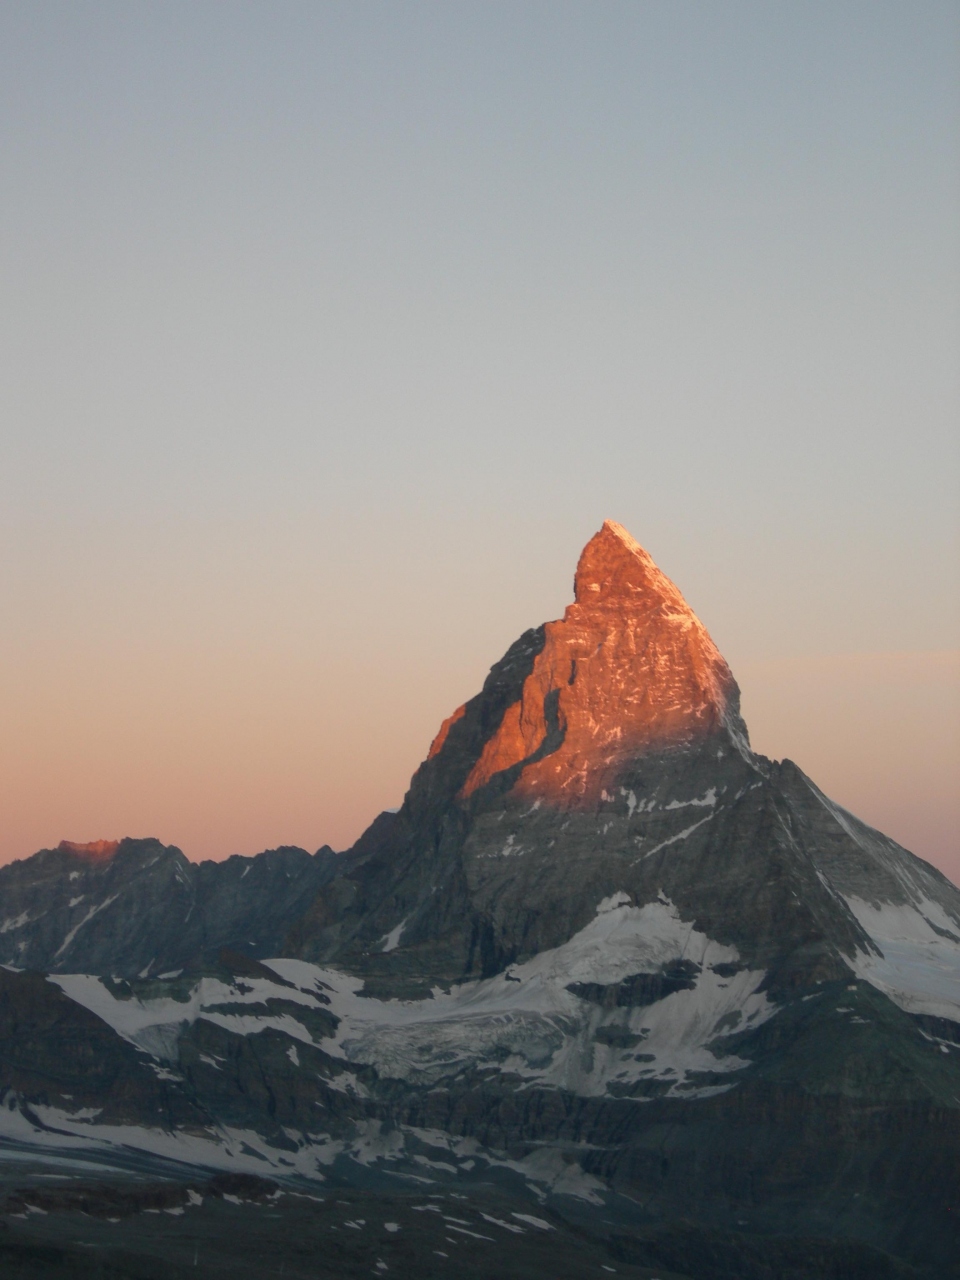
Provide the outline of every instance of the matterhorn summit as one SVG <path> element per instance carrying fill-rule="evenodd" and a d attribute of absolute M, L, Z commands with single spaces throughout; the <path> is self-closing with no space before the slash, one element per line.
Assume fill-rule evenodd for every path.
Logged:
<path fill-rule="evenodd" d="M 463 795 L 470 795 L 496 775 L 519 764 L 524 766 L 516 786 L 524 794 L 566 807 L 592 807 L 608 786 L 615 787 L 619 770 L 634 757 L 652 750 L 704 741 L 725 730 L 731 742 L 745 751 L 748 737 L 739 715 L 739 691 L 726 663 L 683 596 L 621 525 L 608 521 L 583 550 L 575 577 L 575 600 L 560 621 L 544 624 L 543 643 L 517 702 L 509 707 L 463 787 Z"/>
<path fill-rule="evenodd" d="M 438 1257 L 448 1258 L 453 1229 L 482 1243 L 531 1230 L 593 1232 L 624 1275 L 846 1277 L 959 1275 L 956 1191 L 960 1174 L 960 891 L 936 870 L 831 801 L 796 765 L 752 752 L 733 674 L 681 593 L 623 527 L 608 520 L 583 548 L 565 616 L 525 632 L 492 667 L 481 691 L 445 719 L 398 812 L 381 814 L 350 851 L 280 849 L 199 867 L 156 840 L 62 845 L 0 870 L 0 1139 L 32 1151 L 95 1151 L 98 1161 L 152 1160 L 352 1186 L 455 1197 Z M 505 1211 L 491 1191 L 535 1201 L 536 1213 Z M 428 1202 L 413 1205 L 405 1231 L 426 1229 Z"/>

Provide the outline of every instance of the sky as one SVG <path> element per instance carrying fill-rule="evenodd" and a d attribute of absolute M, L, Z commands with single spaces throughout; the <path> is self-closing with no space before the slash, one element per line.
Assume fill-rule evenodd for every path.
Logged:
<path fill-rule="evenodd" d="M 756 749 L 795 761 L 838 801 L 960 880 L 960 7 L 940 0 L 677 0 L 328 2 L 0 0 L 0 780 L 0 862 L 67 840 L 155 835 L 200 860 L 289 843 L 346 848 L 382 807 L 397 807 L 442 718 L 478 690 L 486 671 L 521 631 L 564 612 L 579 550 L 606 517 L 623 523 L 682 589 L 734 669 Z"/>

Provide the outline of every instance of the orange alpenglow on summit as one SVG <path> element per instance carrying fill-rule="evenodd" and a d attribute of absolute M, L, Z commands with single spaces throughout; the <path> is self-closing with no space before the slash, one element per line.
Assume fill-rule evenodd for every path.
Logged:
<path fill-rule="evenodd" d="M 524 684 L 521 699 L 509 707 L 462 788 L 466 798 L 500 772 L 526 761 L 514 791 L 574 807 L 597 802 L 606 786 L 613 787 L 622 762 L 652 749 L 693 744 L 725 729 L 737 748 L 749 750 L 747 732 L 739 712 L 739 689 L 726 662 L 676 586 L 657 567 L 647 552 L 618 524 L 608 520 L 582 551 L 575 578 L 575 602 L 566 609 L 563 619 L 545 624 L 545 644 Z M 443 726 L 430 754 L 439 752 L 451 725 L 464 713 L 462 707 Z"/>
<path fill-rule="evenodd" d="M 110 859 L 119 847 L 119 841 L 103 839 L 85 843 L 62 840 L 58 846 L 58 850 L 88 857 Z"/>

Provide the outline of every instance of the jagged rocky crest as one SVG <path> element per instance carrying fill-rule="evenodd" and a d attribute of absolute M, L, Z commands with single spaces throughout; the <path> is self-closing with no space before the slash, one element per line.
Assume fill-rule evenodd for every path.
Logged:
<path fill-rule="evenodd" d="M 65 973 L 83 972 L 144 978 L 211 962 L 224 947 L 255 956 L 279 954 L 291 925 L 304 913 L 324 883 L 343 865 L 327 847 L 310 856 L 303 848 L 283 847 L 252 857 L 235 856 L 222 862 L 191 863 L 180 850 L 154 839 L 126 839 L 121 841 L 61 842 L 59 846 L 0 868 L 0 963 L 20 968 Z"/>
<path fill-rule="evenodd" d="M 605 789 L 616 790 L 622 770 L 640 755 L 704 741 L 721 733 L 745 752 L 748 748 L 746 729 L 739 714 L 739 690 L 728 667 L 705 630 L 676 587 L 622 527 L 608 520 L 583 551 L 575 576 L 575 600 L 560 621 L 544 624 L 543 642 L 516 702 L 509 706 L 462 787 L 465 799 L 502 773 L 521 767 L 513 788 L 517 793 L 565 809 L 594 808 Z M 442 751 L 451 726 L 464 711 L 462 707 L 444 725 L 431 750 L 431 757 Z"/>

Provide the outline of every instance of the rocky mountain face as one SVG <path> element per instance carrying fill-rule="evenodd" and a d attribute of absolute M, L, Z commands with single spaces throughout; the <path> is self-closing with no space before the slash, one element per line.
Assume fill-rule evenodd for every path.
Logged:
<path fill-rule="evenodd" d="M 482 691 L 444 722 L 398 813 L 381 815 L 348 855 L 281 850 L 204 871 L 154 842 L 125 842 L 116 849 L 47 851 L 0 873 L 0 937 L 15 968 L 0 983 L 0 1135 L 48 1159 L 137 1151 L 157 1168 L 184 1164 L 381 1190 L 428 1183 L 477 1207 L 491 1190 L 530 1202 L 552 1229 L 599 1233 L 611 1265 L 652 1277 L 960 1276 L 960 892 L 938 872 L 834 804 L 791 761 L 773 762 L 751 752 L 733 675 L 681 595 L 623 529 L 608 522 L 583 551 L 565 618 L 524 634 L 492 669 Z M 102 1072 L 83 1081 L 88 1036 Z"/>
<path fill-rule="evenodd" d="M 291 925 L 303 914 L 338 865 L 333 851 L 325 847 L 313 855 L 294 847 L 277 848 L 254 857 L 232 857 L 223 862 L 192 863 L 177 849 L 154 839 L 77 843 L 65 841 L 58 847 L 0 868 L 0 964 L 49 972 L 83 972 L 145 978 L 214 960 L 223 946 L 256 956 L 278 954 Z"/>
<path fill-rule="evenodd" d="M 384 991 L 428 991 L 434 983 L 488 977 L 565 943 L 594 918 L 598 903 L 618 895 L 636 910 L 664 902 L 718 943 L 736 948 L 742 966 L 763 973 L 763 990 L 777 997 L 824 980 L 845 981 L 852 962 L 876 969 L 874 937 L 894 909 L 915 912 L 923 937 L 960 939 L 960 893 L 942 875 L 835 806 L 790 762 L 774 763 L 750 752 L 735 679 L 678 591 L 624 530 L 608 522 L 583 552 L 575 580 L 576 600 L 562 620 L 525 634 L 492 670 L 481 693 L 446 720 L 401 809 L 360 865 L 331 880 L 288 941 L 301 958 L 344 964 Z"/>

